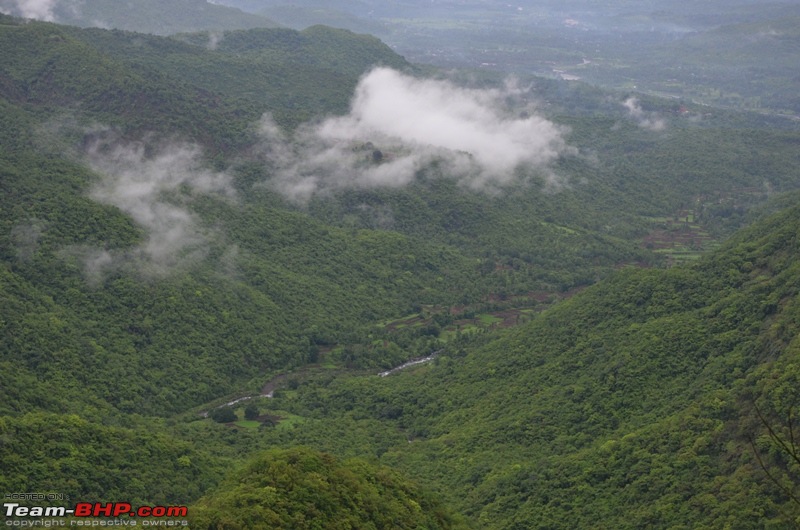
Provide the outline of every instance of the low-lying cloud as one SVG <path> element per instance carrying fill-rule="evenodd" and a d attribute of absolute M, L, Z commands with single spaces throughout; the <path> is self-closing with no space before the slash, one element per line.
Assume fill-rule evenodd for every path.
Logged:
<path fill-rule="evenodd" d="M 31 219 L 13 227 L 10 233 L 10 240 L 16 253 L 18 259 L 22 261 L 29 261 L 35 254 L 39 246 L 39 240 L 45 229 L 45 223 L 36 219 Z"/>
<path fill-rule="evenodd" d="M 218 31 L 208 31 L 208 42 L 206 45 L 206 49 L 213 51 L 217 49 L 219 44 L 224 38 L 224 32 Z"/>
<path fill-rule="evenodd" d="M 0 12 L 11 15 L 16 16 L 53 22 L 55 18 L 54 10 L 60 2 L 59 0 L 0 0 Z"/>
<path fill-rule="evenodd" d="M 418 79 L 388 68 L 376 68 L 363 77 L 356 89 L 349 115 L 329 118 L 321 123 L 300 128 L 289 142 L 267 115 L 261 122 L 261 131 L 266 140 L 268 156 L 275 169 L 275 182 L 280 190 L 296 200 L 305 200 L 318 191 L 347 187 L 402 186 L 412 182 L 420 169 L 435 160 L 445 164 L 447 174 L 474 188 L 498 187 L 514 181 L 522 167 L 544 170 L 562 154 L 572 152 L 563 139 L 564 129 L 538 115 L 527 101 L 528 91 L 508 82 L 503 89 L 473 89 L 460 87 L 447 80 Z"/>
<path fill-rule="evenodd" d="M 180 143 L 160 146 L 155 152 L 149 153 L 148 142 L 122 142 L 105 138 L 92 142 L 87 150 L 87 159 L 92 169 L 101 175 L 101 180 L 91 189 L 91 197 L 97 201 L 115 206 L 130 216 L 146 233 L 146 239 L 139 247 L 122 255 L 112 255 L 105 251 L 92 251 L 86 258 L 85 262 L 90 273 L 96 274 L 98 269 L 107 268 L 122 260 L 136 259 L 145 264 L 148 271 L 163 273 L 176 266 L 204 256 L 212 236 L 188 208 L 196 193 L 232 197 L 234 193 L 229 175 L 217 173 L 203 167 L 201 149 L 195 145 Z"/>
<path fill-rule="evenodd" d="M 622 104 L 627 110 L 630 118 L 637 122 L 638 126 L 642 128 L 653 131 L 660 131 L 666 129 L 666 123 L 664 119 L 658 116 L 658 114 L 653 112 L 647 112 L 643 110 L 637 98 L 633 97 L 629 97 Z"/>

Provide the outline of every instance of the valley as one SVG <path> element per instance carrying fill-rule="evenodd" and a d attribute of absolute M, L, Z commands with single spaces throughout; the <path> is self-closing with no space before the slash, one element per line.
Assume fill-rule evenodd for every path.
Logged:
<path fill-rule="evenodd" d="M 800 367 L 800 208 L 800 128 L 787 87 L 795 34 L 786 24 L 756 39 L 777 18 L 794 14 L 792 3 L 771 5 L 758 15 L 747 1 L 731 12 L 700 16 L 708 7 L 686 7 L 687 38 L 676 38 L 676 7 L 614 5 L 590 27 L 586 4 L 499 7 L 489 2 L 465 2 L 458 21 L 452 3 L 434 3 L 426 16 L 415 17 L 419 3 L 299 2 L 290 9 L 276 2 L 229 0 L 234 7 L 257 11 L 271 23 L 198 0 L 188 25 L 221 18 L 227 27 L 181 26 L 177 0 L 162 10 L 164 30 L 103 29 L 52 9 L 36 21 L 0 14 L 0 266 L 0 490 L 53 492 L 83 502 L 190 507 L 186 523 L 198 528 L 400 528 L 509 530 L 523 528 L 789 528 L 800 519 L 795 439 Z M 753 77 L 747 92 L 729 67 L 780 42 L 762 72 L 784 69 L 779 77 Z M 277 27 L 272 17 L 299 21 L 334 18 L 360 28 L 368 22 L 383 39 L 329 26 Z M 110 14 L 103 0 L 86 1 L 86 13 Z M 695 63 L 709 50 L 718 50 L 717 63 Z M 735 50 L 724 45 L 752 35 Z M 142 2 L 141 14 L 160 7 Z"/>

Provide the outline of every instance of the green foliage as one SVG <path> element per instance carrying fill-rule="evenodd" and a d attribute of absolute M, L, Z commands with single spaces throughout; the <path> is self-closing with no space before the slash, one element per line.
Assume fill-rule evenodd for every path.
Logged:
<path fill-rule="evenodd" d="M 437 492 L 481 527 L 759 527 L 788 520 L 795 514 L 787 494 L 799 472 L 754 415 L 755 406 L 783 437 L 791 436 L 798 375 L 798 211 L 795 196 L 782 199 L 790 208 L 754 225 L 696 264 L 667 270 L 624 266 L 661 264 L 640 239 L 685 209 L 708 231 L 721 236 L 747 220 L 747 209 L 775 192 L 797 188 L 798 130 L 715 110 L 697 123 L 674 118 L 666 132 L 644 131 L 621 116 L 617 101 L 598 91 L 543 82 L 552 113 L 581 154 L 560 159 L 548 186 L 535 174 L 492 195 L 462 187 L 436 163 L 421 169 L 407 188 L 332 191 L 300 209 L 273 191 L 253 134 L 255 120 L 270 110 L 290 129 L 312 116 L 344 111 L 360 75 L 377 63 L 405 69 L 405 61 L 373 38 L 321 27 L 230 32 L 209 51 L 207 33 L 168 39 L 118 31 L 86 30 L 1 18 L 0 27 L 0 113 L 0 460 L 3 491 L 61 490 L 76 498 L 170 504 L 195 501 L 221 479 L 223 467 L 257 451 L 301 443 L 345 457 L 373 456 Z M 197 520 L 207 525 L 312 527 L 460 527 L 446 509 L 390 470 L 301 450 L 289 450 L 260 457 L 197 505 Z M 81 155 L 98 134 L 96 123 L 114 125 L 121 142 L 141 141 L 148 151 L 184 139 L 204 146 L 207 166 L 230 173 L 237 197 L 213 197 L 182 186 L 159 197 L 163 204 L 184 210 L 208 236 L 198 251 L 165 271 L 137 253 L 150 234 L 122 209 L 95 201 L 91 192 L 103 176 L 87 169 Z M 256 403 L 272 424 L 223 426 L 199 417 L 234 412 L 211 407 L 230 395 L 252 394 L 274 375 L 294 370 L 286 386 Z M 531 321 L 512 331 L 469 332 L 499 324 L 502 309 L 527 310 Z M 382 378 L 373 374 L 437 350 L 437 358 L 421 367 Z M 95 255 L 110 256 L 107 269 L 90 267 Z M 534 316 L 550 299 L 573 296 Z M 777 484 L 756 464 L 754 446 Z M 669 109 L 672 102 L 645 101 Z M 319 373 L 303 366 L 322 363 Z"/>
<path fill-rule="evenodd" d="M 33 22 L 20 26 L 0 26 L 0 46 L 7 51 L 0 59 L 0 68 L 4 73 L 4 97 L 31 110 L 39 110 L 52 128 L 74 116 L 74 107 L 80 107 L 79 119 L 88 117 L 107 126 L 117 126 L 126 132 L 138 135 L 157 132 L 183 135 L 216 150 L 227 149 L 242 142 L 246 136 L 243 132 L 245 125 L 237 115 L 239 111 L 221 102 L 217 96 L 152 69 L 114 59 L 107 54 L 111 49 L 98 49 L 80 38 L 83 31 L 44 23 Z M 106 35 L 121 33 L 105 31 Z"/>
<path fill-rule="evenodd" d="M 34 485 L 48 491 L 62 493 L 74 501 L 105 502 L 112 498 L 129 499 L 135 504 L 153 503 L 162 505 L 186 503 L 196 498 L 216 483 L 223 468 L 223 461 L 199 450 L 192 444 L 167 434 L 164 424 L 131 416 L 123 420 L 124 425 L 105 425 L 99 421 L 88 421 L 75 415 L 36 412 L 16 417 L 0 416 L 0 457 L 2 461 L 0 484 L 4 491 L 23 491 Z"/>
<path fill-rule="evenodd" d="M 360 528 L 391 529 L 453 529 L 467 527 L 435 500 L 395 472 L 354 459 L 340 462 L 330 455 L 300 448 L 286 450 L 272 450 L 249 461 L 243 469 L 233 474 L 216 491 L 200 500 L 191 510 L 192 524 L 200 528 L 249 529 L 337 529 Z"/>
<path fill-rule="evenodd" d="M 237 420 L 237 416 L 233 408 L 226 406 L 213 409 L 209 413 L 209 417 L 215 421 L 219 423 L 226 423 L 233 422 Z"/>
<path fill-rule="evenodd" d="M 757 464 L 751 439 L 770 473 L 789 491 L 796 490 L 797 467 L 771 438 L 753 410 L 756 402 L 783 439 L 791 440 L 797 394 L 798 269 L 797 261 L 800 208 L 794 206 L 738 234 L 724 248 L 693 266 L 663 270 L 623 270 L 499 338 L 473 344 L 448 346 L 434 365 L 389 377 L 321 380 L 275 402 L 275 406 L 327 421 L 304 423 L 292 432 L 292 440 L 345 454 L 364 444 L 384 462 L 443 490 L 454 505 L 486 528 L 543 527 L 559 528 L 594 527 L 635 528 L 650 526 L 762 528 L 765 523 L 782 528 L 797 516 L 798 506 Z M 328 425 L 333 417 L 355 424 L 336 437 Z M 286 442 L 277 432 L 270 439 Z M 373 437 L 362 434 L 368 424 Z M 407 439 L 396 440 L 396 429 Z"/>
<path fill-rule="evenodd" d="M 244 416 L 246 420 L 253 420 L 258 417 L 260 413 L 259 409 L 257 405 L 253 403 L 249 403 L 244 410 Z"/>
<path fill-rule="evenodd" d="M 237 125 L 244 130 L 268 110 L 280 124 L 294 127 L 318 115 L 346 112 L 355 86 L 361 76 L 372 67 L 380 65 L 403 69 L 412 68 L 406 61 L 374 37 L 326 27 L 313 27 L 301 32 L 282 28 L 265 28 L 214 34 L 206 33 L 184 34 L 169 39 L 135 33 L 112 32 L 90 29 L 71 33 L 92 47 L 137 70 L 145 70 L 150 75 L 175 79 L 201 90 L 199 97 L 212 98 L 206 103 L 213 111 L 224 113 L 233 105 L 236 115 L 216 116 L 216 120 L 226 120 L 215 127 L 225 126 L 226 122 L 243 116 L 252 123 Z M 232 131 L 215 131 L 210 137 L 215 141 L 233 136 Z M 175 114 L 179 116 L 191 116 L 197 112 L 186 110 Z M 212 37 L 216 43 L 212 50 L 208 47 Z"/>
<path fill-rule="evenodd" d="M 475 274 L 467 259 L 451 249 L 443 249 L 390 233 L 363 233 L 354 239 L 347 230 L 333 229 L 287 208 L 271 194 L 254 191 L 254 181 L 240 189 L 254 200 L 235 205 L 208 198 L 191 202 L 206 226 L 216 225 L 228 235 L 211 242 L 205 259 L 191 261 L 165 277 L 148 273 L 148 264 L 131 258 L 131 253 L 148 235 L 118 209 L 92 200 L 88 193 L 100 177 L 88 171 L 74 154 L 96 134 L 84 121 L 110 118 L 124 124 L 123 139 L 143 126 L 151 133 L 166 130 L 200 140 L 210 134 L 214 137 L 206 145 L 233 145 L 243 135 L 241 123 L 208 115 L 200 92 L 146 69 L 142 76 L 135 66 L 109 57 L 113 45 L 97 51 L 78 38 L 95 33 L 32 22 L 23 26 L 2 25 L 0 33 L 4 48 L 15 51 L 0 58 L 4 81 L 0 133 L 4 139 L 0 162 L 2 192 L 0 250 L 5 266 L 2 270 L 2 362 L 17 363 L 20 384 L 2 385 L 3 413 L 41 410 L 80 412 L 107 404 L 126 413 L 165 414 L 184 410 L 224 394 L 256 376 L 308 362 L 313 341 L 330 344 L 354 340 L 371 321 L 403 313 L 420 299 L 442 304 L 448 290 Z M 97 273 L 88 265 L 92 252 L 115 252 L 122 266 Z M 128 43 L 134 36 L 119 32 L 97 32 L 111 42 Z M 175 41 L 151 38 L 155 44 L 209 53 Z M 83 100 L 80 112 L 63 118 L 55 113 Z M 135 117 L 129 116 L 128 97 L 137 99 Z M 229 134 L 217 129 L 236 125 L 241 132 Z M 172 199 L 179 202 L 190 198 L 181 191 Z M 420 255 L 419 265 L 407 257 Z"/>

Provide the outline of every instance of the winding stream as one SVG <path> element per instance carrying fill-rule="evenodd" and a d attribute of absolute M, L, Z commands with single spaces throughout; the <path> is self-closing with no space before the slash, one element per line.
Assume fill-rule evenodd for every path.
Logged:
<path fill-rule="evenodd" d="M 410 360 L 403 364 L 386 371 L 378 373 L 379 377 L 384 377 L 388 376 L 412 366 L 427 363 L 433 361 L 436 357 L 442 350 L 437 350 L 428 356 L 420 358 Z"/>
<path fill-rule="evenodd" d="M 272 398 L 278 384 L 287 378 L 289 374 L 281 374 L 274 377 L 263 386 L 259 394 L 243 396 L 212 408 L 215 409 L 226 407 L 231 407 L 245 401 L 260 397 Z M 395 367 L 377 374 L 379 377 L 386 377 L 413 366 L 427 363 L 433 361 L 442 350 L 437 350 L 427 356 L 413 359 Z M 208 417 L 209 411 L 200 412 L 200 416 L 204 418 Z"/>

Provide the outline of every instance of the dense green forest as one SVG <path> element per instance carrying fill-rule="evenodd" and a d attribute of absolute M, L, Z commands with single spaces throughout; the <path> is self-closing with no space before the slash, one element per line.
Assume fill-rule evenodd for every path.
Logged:
<path fill-rule="evenodd" d="M 501 337 L 446 348 L 433 365 L 385 378 L 318 378 L 263 404 L 307 418 L 289 431 L 269 430 L 274 441 L 310 443 L 329 451 L 358 452 L 369 446 L 382 461 L 441 485 L 457 507 L 487 528 L 566 528 L 598 526 L 613 528 L 669 527 L 701 528 L 787 526 L 799 513 L 789 493 L 796 494 L 797 463 L 770 439 L 769 428 L 796 451 L 789 429 L 795 426 L 798 321 L 797 260 L 800 210 L 795 206 L 753 226 L 698 263 L 668 270 L 626 269 Z M 365 428 L 332 426 L 328 418 L 337 417 Z M 780 483 L 785 492 L 767 477 L 757 458 Z"/>
<path fill-rule="evenodd" d="M 789 121 L 531 77 L 535 100 L 521 105 L 553 122 L 568 147 L 546 170 L 518 169 L 515 177 L 489 190 L 466 186 L 445 158 L 428 160 L 405 186 L 335 186 L 298 203 L 283 192 L 264 123 L 271 123 L 298 146 L 310 124 L 348 113 L 366 72 L 379 65 L 419 78 L 446 75 L 410 64 L 375 38 L 316 25 L 303 31 L 269 28 L 160 37 L 115 30 L 83 29 L 0 16 L 0 370 L 0 491 L 52 491 L 83 501 L 191 506 L 190 518 L 202 528 L 363 527 L 368 528 L 783 527 L 798 518 L 795 444 L 798 268 L 800 129 Z M 380 169 L 400 155 L 376 138 L 349 149 L 364 167 Z M 500 92 L 504 79 L 470 73 L 448 77 L 483 94 Z M 382 378 L 377 373 L 434 354 L 430 361 Z"/>
<path fill-rule="evenodd" d="M 444 509 L 438 502 L 420 494 L 419 489 L 388 468 L 377 468 L 364 461 L 353 459 L 340 463 L 330 455 L 297 448 L 288 450 L 273 450 L 248 463 L 246 468 L 232 476 L 213 493 L 198 502 L 192 520 L 200 528 L 254 529 L 359 528 L 432 529 L 468 528 L 465 524 Z"/>

